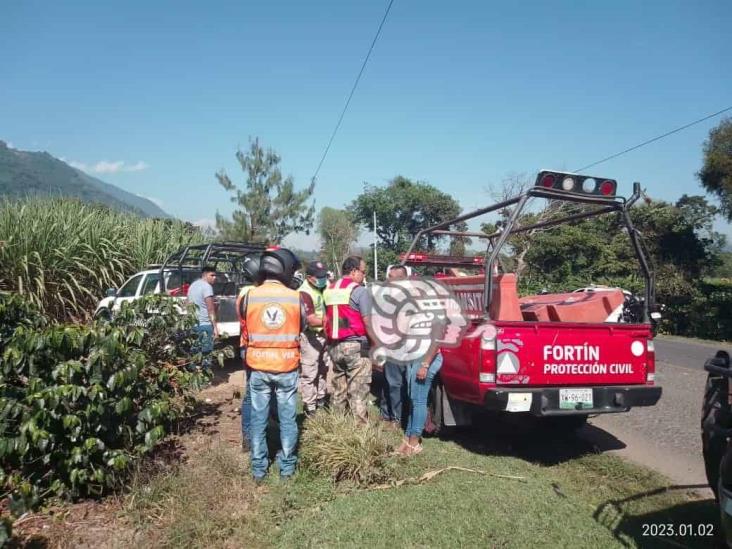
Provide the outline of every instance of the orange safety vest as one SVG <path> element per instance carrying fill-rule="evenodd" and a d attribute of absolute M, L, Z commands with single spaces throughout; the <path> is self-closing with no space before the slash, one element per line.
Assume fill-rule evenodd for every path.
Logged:
<path fill-rule="evenodd" d="M 278 373 L 285 373 L 295 370 L 300 364 L 299 336 L 301 329 L 300 302 L 299 293 L 276 281 L 269 280 L 260 286 L 250 290 L 246 298 L 247 365 L 252 369 Z"/>
<path fill-rule="evenodd" d="M 241 307 L 246 303 L 244 299 L 255 286 L 253 285 L 248 285 L 243 287 L 242 287 L 236 300 L 236 305 L 235 305 L 240 324 L 240 347 L 245 348 L 247 344 L 246 333 L 246 325 L 245 310 Z"/>

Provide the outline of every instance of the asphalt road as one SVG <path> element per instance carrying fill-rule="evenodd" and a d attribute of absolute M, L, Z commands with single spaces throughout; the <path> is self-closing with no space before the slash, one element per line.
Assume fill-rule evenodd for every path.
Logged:
<path fill-rule="evenodd" d="M 665 364 L 670 364 L 682 367 L 703 370 L 703 366 L 706 360 L 712 357 L 719 350 L 725 350 L 732 355 L 732 345 L 725 343 L 726 344 L 692 340 L 683 338 L 659 336 L 654 339 L 655 344 L 656 360 Z"/>
<path fill-rule="evenodd" d="M 610 434 L 616 441 L 616 447 L 608 450 L 631 460 L 653 468 L 667 476 L 676 485 L 703 487 L 706 483 L 700 440 L 700 413 L 706 374 L 702 364 L 718 350 L 723 349 L 732 353 L 732 346 L 662 336 L 655 339 L 656 359 L 656 383 L 663 387 L 663 396 L 655 407 L 636 408 L 627 413 L 601 415 L 590 419 L 591 426 L 581 431 L 581 436 L 593 441 L 602 449 L 602 442 Z"/>

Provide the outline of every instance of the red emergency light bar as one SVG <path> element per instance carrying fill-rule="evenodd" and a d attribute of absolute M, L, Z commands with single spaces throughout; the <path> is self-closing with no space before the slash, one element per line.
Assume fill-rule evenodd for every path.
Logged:
<path fill-rule="evenodd" d="M 411 253 L 405 258 L 405 254 L 401 254 L 399 260 L 409 264 L 429 265 L 470 266 L 483 266 L 485 259 L 481 256 L 471 256 L 467 257 L 461 256 L 446 256 L 421 253 Z"/>
<path fill-rule="evenodd" d="M 548 171 L 542 170 L 538 175 L 536 180 L 535 187 L 544 188 L 567 192 L 600 196 L 610 198 L 615 197 L 617 186 L 617 182 L 611 179 L 567 173 Z"/>

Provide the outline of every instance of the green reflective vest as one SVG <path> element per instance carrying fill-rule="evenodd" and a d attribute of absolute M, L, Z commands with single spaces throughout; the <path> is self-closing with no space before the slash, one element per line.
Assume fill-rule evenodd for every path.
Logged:
<path fill-rule="evenodd" d="M 316 316 L 322 320 L 325 316 L 325 305 L 322 291 L 314 287 L 306 280 L 305 280 L 298 289 L 298 291 L 306 293 L 312 298 Z M 320 326 L 321 327 L 309 327 L 307 328 L 317 332 L 322 332 L 324 327 Z"/>

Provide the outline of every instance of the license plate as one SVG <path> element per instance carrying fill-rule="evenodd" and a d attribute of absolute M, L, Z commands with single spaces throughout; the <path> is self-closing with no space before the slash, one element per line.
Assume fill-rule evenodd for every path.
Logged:
<path fill-rule="evenodd" d="M 569 410 L 591 408 L 593 407 L 593 393 L 591 388 L 583 388 L 581 389 L 559 389 L 559 408 L 565 410 Z"/>

